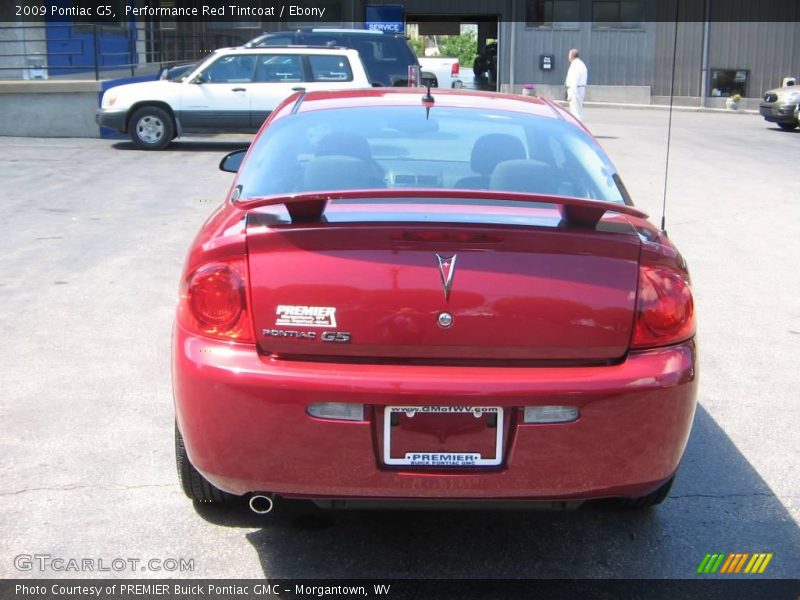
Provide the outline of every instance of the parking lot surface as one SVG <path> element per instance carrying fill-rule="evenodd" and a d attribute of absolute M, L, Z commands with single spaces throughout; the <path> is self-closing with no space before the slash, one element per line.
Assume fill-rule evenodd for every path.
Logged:
<path fill-rule="evenodd" d="M 140 152 L 126 141 L 4 138 L 0 167 L 0 231 L 1 420 L 0 443 L 0 577 L 79 577 L 93 574 L 24 567 L 15 556 L 45 554 L 66 559 L 193 559 L 191 570 L 111 570 L 103 575 L 123 577 L 572 577 L 691 578 L 706 552 L 774 552 L 765 577 L 800 577 L 800 463 L 798 381 L 800 358 L 800 278 L 797 268 L 800 203 L 798 199 L 800 132 L 781 132 L 754 115 L 686 112 L 674 113 L 667 207 L 667 230 L 687 258 L 693 275 L 699 321 L 701 383 L 695 427 L 672 496 L 659 508 L 635 513 L 595 507 L 572 512 L 316 512 L 304 503 L 284 503 L 262 518 L 239 506 L 223 509 L 193 506 L 178 488 L 173 455 L 173 417 L 170 377 L 170 330 L 182 262 L 194 233 L 226 193 L 232 176 L 216 169 L 222 155 L 250 140 L 238 136 L 182 141 L 159 153 Z M 588 108 L 587 124 L 612 157 L 635 201 L 658 223 L 663 193 L 668 114 L 664 111 Z"/>

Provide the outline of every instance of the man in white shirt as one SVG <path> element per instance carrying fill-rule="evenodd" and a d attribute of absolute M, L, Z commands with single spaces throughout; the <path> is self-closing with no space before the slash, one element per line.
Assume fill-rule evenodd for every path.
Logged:
<path fill-rule="evenodd" d="M 584 115 L 583 106 L 585 95 L 588 73 L 586 65 L 579 57 L 579 51 L 576 49 L 571 49 L 568 54 L 568 58 L 570 65 L 566 78 L 565 85 L 567 89 L 567 98 L 570 110 L 575 117 L 581 121 L 584 121 Z"/>

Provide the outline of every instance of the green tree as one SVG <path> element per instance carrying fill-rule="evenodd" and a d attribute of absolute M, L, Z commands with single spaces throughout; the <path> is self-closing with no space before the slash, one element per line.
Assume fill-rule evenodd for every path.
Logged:
<path fill-rule="evenodd" d="M 471 68 L 477 55 L 477 38 L 474 32 L 469 32 L 456 36 L 443 36 L 440 40 L 439 46 L 442 56 L 449 57 L 458 57 L 460 66 Z"/>
<path fill-rule="evenodd" d="M 436 38 L 441 57 L 457 57 L 462 67 L 472 68 L 473 63 L 477 55 L 477 35 L 473 32 L 468 32 L 457 36 L 436 36 Z M 422 36 L 412 36 L 409 40 L 410 45 L 418 57 L 424 57 L 424 40 Z"/>
<path fill-rule="evenodd" d="M 413 50 L 418 57 L 424 56 L 424 47 L 423 38 L 416 36 L 418 37 L 412 37 L 408 40 Z"/>

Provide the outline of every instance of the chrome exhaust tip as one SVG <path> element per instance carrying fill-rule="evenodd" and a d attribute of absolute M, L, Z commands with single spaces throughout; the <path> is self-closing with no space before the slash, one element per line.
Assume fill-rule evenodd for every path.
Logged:
<path fill-rule="evenodd" d="M 270 513 L 274 509 L 273 495 L 256 494 L 252 496 L 249 501 L 249 507 L 254 513 L 262 515 Z"/>

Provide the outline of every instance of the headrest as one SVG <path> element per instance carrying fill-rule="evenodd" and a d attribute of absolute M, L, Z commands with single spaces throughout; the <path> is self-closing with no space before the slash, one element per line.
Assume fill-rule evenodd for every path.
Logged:
<path fill-rule="evenodd" d="M 319 142 L 317 147 L 316 156 L 347 156 L 359 159 L 363 161 L 368 162 L 372 160 L 371 150 L 368 142 L 363 136 L 352 133 L 331 133 L 322 138 Z"/>
<path fill-rule="evenodd" d="M 500 134 L 496 133 L 482 136 L 475 141 L 471 156 L 471 167 L 473 171 L 485 176 L 491 175 L 498 163 L 509 160 L 526 158 L 526 153 L 523 144 L 518 138 L 508 134 Z"/>
<path fill-rule="evenodd" d="M 369 166 L 365 161 L 349 156 L 321 156 L 310 161 L 305 169 L 302 186 L 304 191 L 320 191 L 366 189 L 373 187 Z"/>
<path fill-rule="evenodd" d="M 553 167 L 544 162 L 533 160 L 508 160 L 497 165 L 491 177 L 489 188 L 495 190 L 548 194 L 556 194 L 558 186 Z"/>

